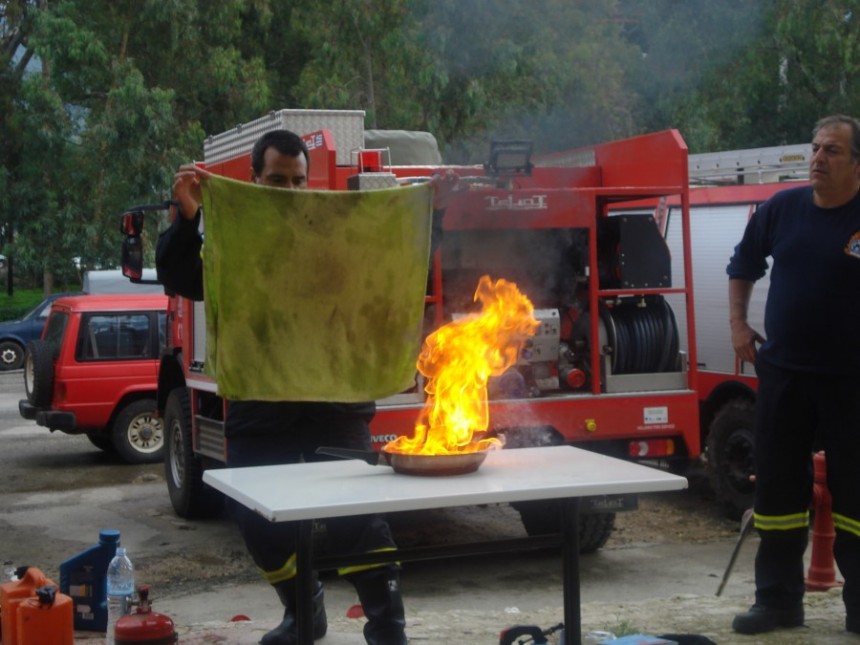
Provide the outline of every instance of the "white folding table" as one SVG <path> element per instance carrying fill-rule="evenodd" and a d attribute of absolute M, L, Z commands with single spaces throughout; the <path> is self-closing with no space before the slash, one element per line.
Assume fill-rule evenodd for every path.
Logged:
<path fill-rule="evenodd" d="M 312 569 L 323 561 L 330 566 L 428 558 L 428 551 L 403 549 L 382 554 L 359 554 L 315 559 L 312 550 L 312 525 L 314 520 L 344 516 L 508 502 L 556 499 L 563 500 L 560 543 L 562 548 L 565 643 L 575 645 L 581 643 L 581 631 L 578 544 L 578 501 L 580 497 L 686 489 L 687 479 L 663 471 L 568 446 L 556 446 L 491 451 L 478 471 L 466 475 L 426 477 L 397 474 L 388 466 L 373 466 L 358 460 L 343 460 L 286 465 L 206 470 L 203 481 L 273 522 L 296 521 L 297 541 L 297 589 L 306 591 L 298 594 L 298 615 L 299 643 L 311 645 L 311 601 Z M 459 555 L 499 551 L 490 542 L 459 549 L 439 547 L 450 554 Z M 509 542 L 501 548 L 511 550 Z"/>

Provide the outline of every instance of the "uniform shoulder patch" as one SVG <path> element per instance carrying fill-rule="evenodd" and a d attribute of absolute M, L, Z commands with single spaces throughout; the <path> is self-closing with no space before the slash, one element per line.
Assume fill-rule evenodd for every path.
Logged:
<path fill-rule="evenodd" d="M 846 254 L 858 259 L 860 259 L 860 231 L 856 231 L 851 237 L 849 241 L 844 250 Z"/>

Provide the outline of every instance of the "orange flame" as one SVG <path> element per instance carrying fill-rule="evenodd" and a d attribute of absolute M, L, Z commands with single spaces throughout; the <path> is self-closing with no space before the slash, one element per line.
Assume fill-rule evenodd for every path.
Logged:
<path fill-rule="evenodd" d="M 480 451 L 499 444 L 498 439 L 486 438 L 474 441 L 474 434 L 485 432 L 488 427 L 487 383 L 491 376 L 499 376 L 515 363 L 527 339 L 534 334 L 539 325 L 533 314 L 533 305 L 514 283 L 501 279 L 494 282 L 486 275 L 481 277 L 473 300 L 482 302 L 481 312 L 446 324 L 426 338 L 417 362 L 417 369 L 428 379 L 425 388 L 428 397 L 416 423 L 414 437 L 401 436 L 384 446 L 385 451 L 412 454 L 454 454 Z"/>

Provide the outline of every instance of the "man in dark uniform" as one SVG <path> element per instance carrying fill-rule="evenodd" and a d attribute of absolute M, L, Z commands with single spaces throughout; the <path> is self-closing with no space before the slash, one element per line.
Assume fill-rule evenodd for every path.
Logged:
<path fill-rule="evenodd" d="M 760 206 L 751 218 L 728 266 L 731 332 L 734 349 L 741 360 L 755 363 L 759 384 L 756 405 L 754 523 L 761 537 L 755 563 L 756 599 L 749 611 L 735 616 L 733 630 L 750 635 L 804 624 L 804 583 L 803 556 L 807 545 L 813 478 L 811 455 L 816 438 L 824 446 L 836 535 L 834 556 L 845 581 L 843 592 L 847 631 L 860 633 L 860 478 L 857 474 L 860 453 L 860 207 L 860 121 L 839 114 L 819 120 L 813 132 L 810 185 L 784 190 Z M 773 263 L 765 314 L 765 339 L 747 323 L 747 311 L 754 282 L 765 274 L 768 256 Z"/>
<path fill-rule="evenodd" d="M 341 403 L 230 401 L 225 426 L 228 467 L 236 467 L 280 464 L 327 459 L 314 453 L 321 445 L 371 450 L 369 424 L 375 413 L 375 403 Z M 200 183 L 209 173 L 191 164 L 181 166 L 174 179 L 174 200 L 179 204 L 177 217 L 158 240 L 156 258 L 158 277 L 167 290 L 195 300 L 203 300 L 202 237 L 199 232 L 201 195 Z M 285 608 L 283 622 L 260 640 L 263 645 L 296 643 L 296 559 L 293 527 L 289 523 L 273 524 L 242 505 L 234 503 L 230 506 L 249 552 L 266 580 L 274 587 Z M 406 644 L 404 609 L 399 584 L 399 566 L 392 564 L 351 567 L 338 571 L 356 587 L 367 621 L 363 632 L 371 645 L 402 645 Z M 284 129 L 265 133 L 252 148 L 250 180 L 261 185 L 293 189 L 307 189 L 309 156 L 301 137 Z M 355 553 L 393 550 L 395 545 L 386 521 L 379 515 L 327 519 L 327 533 L 332 552 Z M 314 639 L 322 638 L 327 629 L 322 586 L 318 579 L 314 581 L 313 614 Z M 457 178 L 434 178 L 434 215 L 438 215 Z"/>

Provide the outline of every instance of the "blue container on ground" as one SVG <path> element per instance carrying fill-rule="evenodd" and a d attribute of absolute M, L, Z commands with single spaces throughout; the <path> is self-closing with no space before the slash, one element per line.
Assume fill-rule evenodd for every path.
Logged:
<path fill-rule="evenodd" d="M 106 632 L 108 619 L 106 582 L 108 565 L 115 555 L 120 542 L 120 531 L 113 529 L 102 529 L 99 534 L 99 543 L 68 559 L 60 564 L 60 591 L 72 597 L 74 609 L 74 630 Z"/>

